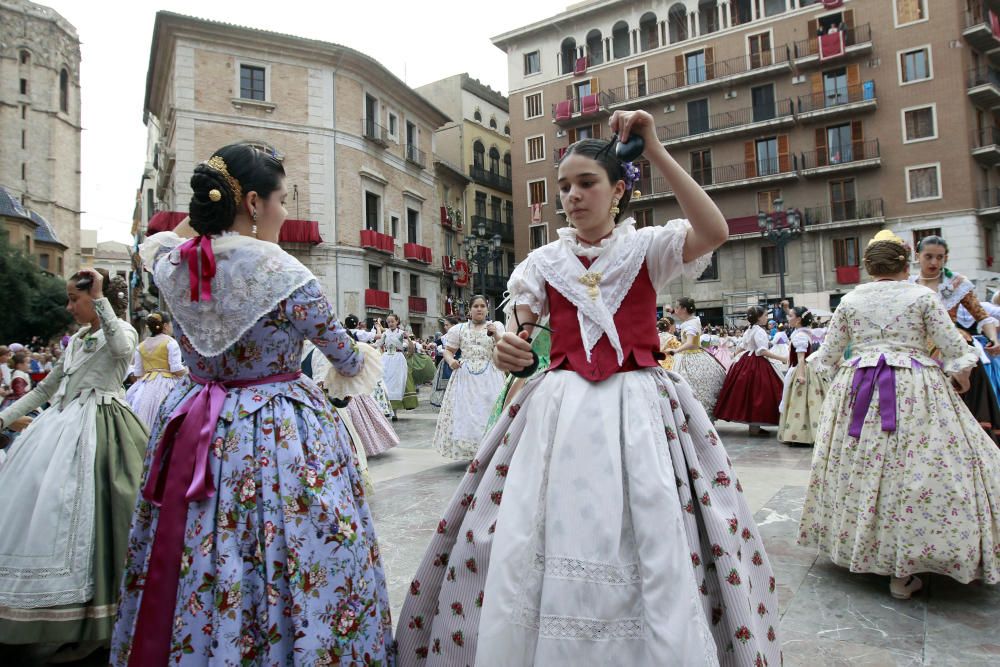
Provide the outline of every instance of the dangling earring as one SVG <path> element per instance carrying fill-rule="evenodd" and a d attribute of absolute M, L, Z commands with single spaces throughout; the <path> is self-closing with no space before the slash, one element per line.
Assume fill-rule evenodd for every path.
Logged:
<path fill-rule="evenodd" d="M 612 205 L 609 212 L 612 217 L 616 217 L 620 212 L 618 205 L 619 199 L 615 198 L 612 203 Z"/>
<path fill-rule="evenodd" d="M 254 209 L 252 212 L 252 221 L 253 219 L 252 228 L 252 234 L 255 239 L 258 235 L 256 222 L 257 220 L 257 213 Z"/>

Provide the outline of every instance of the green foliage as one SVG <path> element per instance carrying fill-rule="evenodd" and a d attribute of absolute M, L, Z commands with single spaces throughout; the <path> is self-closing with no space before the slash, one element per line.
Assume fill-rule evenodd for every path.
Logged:
<path fill-rule="evenodd" d="M 65 308 L 66 300 L 66 284 L 63 279 L 41 270 L 36 260 L 10 245 L 5 235 L 0 234 L 0 343 L 27 342 L 37 335 L 45 341 L 65 331 L 72 319 Z"/>

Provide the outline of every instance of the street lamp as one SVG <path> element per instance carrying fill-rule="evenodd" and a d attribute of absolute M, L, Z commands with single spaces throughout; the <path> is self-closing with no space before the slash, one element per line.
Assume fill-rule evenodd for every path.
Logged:
<path fill-rule="evenodd" d="M 758 222 L 762 237 L 766 238 L 775 243 L 778 255 L 780 288 L 780 298 L 785 300 L 785 247 L 790 240 L 797 237 L 804 232 L 801 215 L 797 209 L 785 210 L 783 199 L 779 198 L 773 201 L 774 211 L 767 213 L 760 211 L 758 215 Z"/>
<path fill-rule="evenodd" d="M 481 217 L 478 222 L 473 228 L 474 235 L 466 237 L 463 242 L 467 258 L 469 262 L 476 265 L 481 293 L 486 294 L 485 274 L 487 266 L 502 255 L 502 237 L 498 234 L 493 234 L 491 237 L 487 236 L 487 224 Z M 475 291 L 475 285 L 472 290 Z"/>

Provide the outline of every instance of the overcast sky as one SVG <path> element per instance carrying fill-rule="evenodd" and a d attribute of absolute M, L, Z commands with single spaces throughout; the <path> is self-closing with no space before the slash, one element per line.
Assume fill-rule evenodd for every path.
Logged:
<path fill-rule="evenodd" d="M 82 227 L 99 230 L 99 240 L 130 241 L 131 214 L 144 163 L 146 134 L 142 122 L 145 81 L 155 11 L 163 10 L 343 44 L 369 54 L 410 85 L 417 86 L 464 71 L 506 94 L 507 90 L 506 56 L 488 40 L 493 36 L 561 12 L 571 0 L 386 0 L 367 2 L 285 0 L 278 2 L 218 0 L 214 2 L 179 0 L 112 2 L 105 0 L 35 0 L 56 10 L 77 28 L 82 44 Z"/>

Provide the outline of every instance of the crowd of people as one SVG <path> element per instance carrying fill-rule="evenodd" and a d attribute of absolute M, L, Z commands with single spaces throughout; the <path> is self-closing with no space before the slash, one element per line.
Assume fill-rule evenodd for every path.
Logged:
<path fill-rule="evenodd" d="M 227 664 L 510 665 L 781 665 L 776 575 L 715 421 L 744 422 L 756 437 L 774 426 L 781 441 L 815 448 L 798 540 L 851 571 L 886 575 L 891 596 L 907 599 L 921 588 L 920 572 L 1000 584 L 1000 470 L 994 356 L 999 353 L 995 313 L 976 300 L 969 281 L 946 270 L 948 243 L 930 236 L 917 249 L 921 273 L 909 277 L 910 249 L 895 235 L 882 231 L 864 250 L 865 269 L 874 280 L 845 295 L 827 327 L 805 306 L 748 304 L 745 328 L 705 331 L 694 299 L 682 297 L 657 321 L 657 294 L 682 276 L 696 278 L 728 235 L 727 222 L 714 202 L 659 143 L 649 113 L 617 110 L 610 118 L 613 139 L 575 141 L 557 164 L 557 189 L 569 224 L 514 269 L 504 307 L 506 326 L 490 321 L 487 299 L 473 296 L 466 321 L 446 319 L 440 336 L 417 340 L 394 313 L 364 326 L 354 314 L 340 320 L 313 274 L 277 244 L 287 193 L 283 163 L 248 143 L 223 147 L 193 169 L 188 220 L 145 241 L 139 253 L 159 289 L 165 311 L 150 314 L 141 333 L 122 318 L 126 289 L 118 279 L 87 268 L 68 279 L 67 306 L 79 329 L 63 341 L 48 373 L 29 390 L 30 363 L 22 350 L 0 349 L 8 400 L 0 412 L 0 427 L 18 435 L 0 457 L 0 502 L 19 511 L 0 514 L 0 644 L 29 644 L 65 662 L 106 647 L 115 667 Z M 416 406 L 420 384 L 429 384 L 438 415 L 433 446 L 443 456 L 468 466 L 427 545 L 396 624 L 390 612 L 385 568 L 368 499 L 374 487 L 365 462 L 400 443 L 391 421 Z M 674 192 L 685 218 L 639 229 L 626 212 L 641 171 L 618 153 L 637 143 Z"/>

